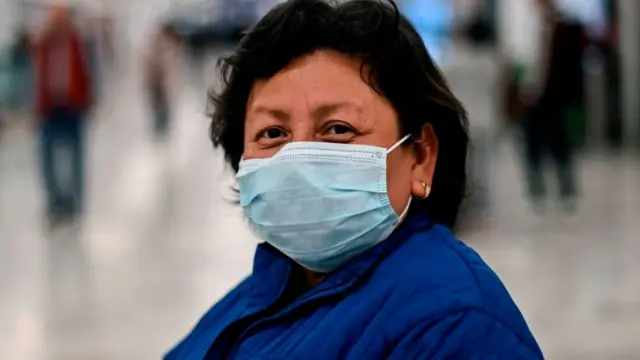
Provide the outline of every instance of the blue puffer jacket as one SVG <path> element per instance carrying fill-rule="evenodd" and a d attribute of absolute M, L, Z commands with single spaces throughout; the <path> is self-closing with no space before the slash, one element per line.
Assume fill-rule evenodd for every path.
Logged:
<path fill-rule="evenodd" d="M 499 279 L 475 252 L 455 238 L 447 227 L 436 225 L 421 217 L 413 217 L 397 230 L 392 237 L 328 275 L 319 285 L 303 293 L 296 293 L 293 286 L 296 270 L 291 261 L 268 245 L 260 245 L 256 253 L 253 273 L 210 310 L 183 341 L 166 355 L 165 360 L 233 359 L 244 360 L 267 359 L 271 360 L 388 359 L 406 360 L 415 359 L 506 359 L 510 360 L 543 359 L 542 354 L 518 309 Z"/>

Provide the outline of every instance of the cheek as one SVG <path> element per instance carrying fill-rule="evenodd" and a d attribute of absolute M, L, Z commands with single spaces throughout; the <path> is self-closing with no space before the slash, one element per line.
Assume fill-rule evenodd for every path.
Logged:
<path fill-rule="evenodd" d="M 387 161 L 387 191 L 392 206 L 398 215 L 401 215 L 405 209 L 411 195 L 411 158 L 406 156 L 403 152 L 397 151 L 399 152 L 390 154 Z"/>

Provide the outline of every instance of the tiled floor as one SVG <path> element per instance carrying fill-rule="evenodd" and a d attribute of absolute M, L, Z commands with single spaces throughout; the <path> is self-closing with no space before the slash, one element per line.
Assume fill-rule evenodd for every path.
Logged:
<path fill-rule="evenodd" d="M 220 155 L 213 152 L 207 138 L 207 122 L 202 114 L 204 97 L 189 89 L 182 92 L 177 101 L 174 136 L 166 146 L 156 146 L 150 141 L 148 119 L 138 82 L 122 80 L 98 112 L 89 136 L 89 203 L 86 217 L 75 226 L 48 232 L 41 220 L 42 198 L 37 174 L 35 147 L 28 129 L 13 129 L 0 143 L 0 359 L 23 360 L 127 360 L 156 359 L 188 330 L 201 313 L 250 271 L 251 257 L 256 240 L 245 227 L 239 211 L 221 198 L 225 176 Z M 513 144 L 507 139 L 487 151 L 486 172 L 489 177 L 492 217 L 481 227 L 464 236 L 500 274 L 524 312 L 549 359 L 600 359 L 605 360 L 640 359 L 640 159 L 631 155 L 617 156 L 592 154 L 583 158 L 581 170 L 584 200 L 578 214 L 567 216 L 552 206 L 544 216 L 533 215 L 522 196 L 521 181 Z"/>

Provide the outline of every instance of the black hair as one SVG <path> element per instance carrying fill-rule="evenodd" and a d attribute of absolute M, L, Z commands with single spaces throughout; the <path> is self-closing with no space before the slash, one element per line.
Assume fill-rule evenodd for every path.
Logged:
<path fill-rule="evenodd" d="M 243 152 L 244 125 L 246 106 L 254 81 L 272 77 L 293 60 L 320 50 L 333 50 L 362 60 L 363 78 L 373 89 L 388 99 L 398 114 L 401 133 L 419 135 L 426 124 L 432 124 L 439 142 L 439 153 L 430 196 L 425 201 L 415 201 L 409 212 L 425 212 L 433 221 L 453 227 L 462 201 L 466 194 L 466 164 L 468 141 L 466 111 L 450 90 L 446 81 L 430 56 L 420 36 L 408 20 L 401 14 L 393 1 L 371 0 L 330 1 L 320 0 L 290 0 L 275 7 L 244 35 L 232 55 L 220 59 L 218 64 L 222 79 L 222 91 L 210 93 L 212 123 L 210 133 L 214 146 L 223 148 L 227 160 L 236 172 Z"/>

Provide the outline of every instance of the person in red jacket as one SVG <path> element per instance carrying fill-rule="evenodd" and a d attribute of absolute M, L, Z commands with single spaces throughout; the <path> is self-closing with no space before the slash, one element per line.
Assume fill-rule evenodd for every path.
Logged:
<path fill-rule="evenodd" d="M 41 133 L 40 149 L 42 172 L 47 196 L 48 214 L 52 220 L 64 220 L 81 213 L 83 194 L 83 148 L 85 116 L 92 102 L 92 97 L 90 73 L 82 37 L 72 23 L 67 9 L 59 7 L 53 9 L 50 23 L 42 37 L 35 45 L 37 82 L 36 103 Z M 70 168 L 72 172 L 69 182 L 65 183 L 58 177 L 61 168 Z M 62 147 L 68 149 L 69 157 L 61 158 L 58 149 Z M 62 161 L 70 161 L 70 167 L 63 166 Z"/>

